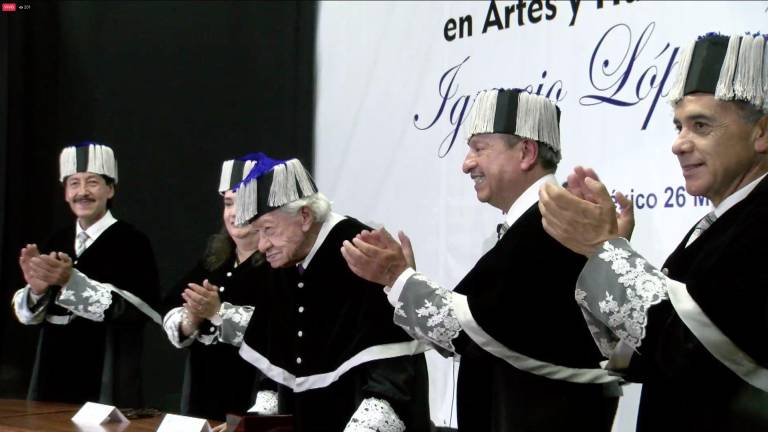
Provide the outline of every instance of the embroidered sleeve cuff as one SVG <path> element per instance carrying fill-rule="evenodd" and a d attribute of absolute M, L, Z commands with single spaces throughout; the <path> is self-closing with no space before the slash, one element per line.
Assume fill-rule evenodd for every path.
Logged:
<path fill-rule="evenodd" d="M 392 287 L 387 290 L 385 287 L 385 292 L 387 292 L 387 296 L 388 300 L 392 305 L 396 307 L 399 298 L 404 286 L 406 282 L 415 272 L 415 270 L 411 268 L 408 268 L 399 275 Z"/>
<path fill-rule="evenodd" d="M 577 302 L 581 308 L 593 337 L 602 353 L 609 358 L 620 352 L 626 357 L 627 347 L 635 350 L 641 345 L 647 323 L 647 313 L 651 306 L 667 299 L 667 278 L 652 266 L 630 246 L 627 240 L 619 238 L 604 243 L 596 254 L 589 259 L 578 279 L 575 292 Z M 616 347 L 620 340 L 626 347 Z"/>
<path fill-rule="evenodd" d="M 385 400 L 374 398 L 366 398 L 360 405 L 346 426 L 344 432 L 401 432 L 405 431 L 405 425 L 399 418 L 389 403 Z"/>
<path fill-rule="evenodd" d="M 249 409 L 248 412 L 253 412 L 262 415 L 278 415 L 278 395 L 275 391 L 267 390 L 262 390 L 258 392 L 254 406 Z"/>
<path fill-rule="evenodd" d="M 28 284 L 27 286 L 19 290 L 15 293 L 12 301 L 15 314 L 19 322 L 26 325 L 33 325 L 41 323 L 43 320 L 46 312 L 47 300 L 40 300 L 44 296 L 38 296 L 32 293 Z M 32 296 L 38 297 L 34 303 L 30 301 Z M 38 303 L 39 300 L 45 303 Z"/>
<path fill-rule="evenodd" d="M 227 302 L 223 302 L 218 313 L 223 323 L 219 327 L 219 334 L 218 339 L 222 342 L 230 344 L 238 347 L 242 342 L 244 334 L 253 313 L 253 307 L 249 306 L 239 306 L 233 305 Z"/>
<path fill-rule="evenodd" d="M 461 327 L 450 299 L 453 292 L 441 287 L 415 271 L 407 280 L 395 304 L 394 322 L 402 328 L 415 339 L 428 342 L 438 348 L 442 355 L 446 355 L 445 350 L 455 352 L 452 340 L 459 336 Z"/>
<path fill-rule="evenodd" d="M 184 318 L 184 307 L 177 307 L 168 312 L 163 319 L 163 327 L 167 335 L 170 342 L 177 348 L 183 348 L 189 346 L 194 342 L 197 331 L 188 337 L 185 337 L 181 331 L 181 324 Z"/>
<path fill-rule="evenodd" d="M 74 314 L 93 321 L 103 321 L 105 312 L 112 303 L 111 285 L 92 280 L 76 269 L 73 269 L 69 282 L 61 288 L 59 295 L 55 303 L 69 310 Z"/>

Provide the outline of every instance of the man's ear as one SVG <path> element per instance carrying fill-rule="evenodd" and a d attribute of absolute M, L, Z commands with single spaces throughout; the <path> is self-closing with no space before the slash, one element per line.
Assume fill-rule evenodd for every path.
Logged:
<path fill-rule="evenodd" d="M 761 153 L 768 153 L 768 114 L 762 116 L 758 121 L 755 126 L 753 130 L 754 147 L 756 152 Z"/>
<path fill-rule="evenodd" d="M 521 157 L 520 166 L 523 171 L 528 171 L 532 169 L 536 164 L 538 156 L 538 145 L 536 141 L 529 139 L 525 139 L 519 144 L 521 147 Z"/>
<path fill-rule="evenodd" d="M 308 206 L 302 206 L 299 212 L 299 216 L 301 217 L 302 231 L 304 232 L 308 232 L 314 223 L 314 214 Z"/>

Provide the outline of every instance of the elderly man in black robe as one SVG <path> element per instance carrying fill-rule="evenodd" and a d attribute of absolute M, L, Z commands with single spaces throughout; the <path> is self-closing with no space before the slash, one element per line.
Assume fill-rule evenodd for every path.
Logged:
<path fill-rule="evenodd" d="M 240 355 L 269 378 L 284 386 L 279 393 L 278 412 L 293 413 L 294 431 L 395 432 L 426 432 L 430 430 L 426 365 L 422 352 L 424 348 L 386 318 L 390 315 L 389 308 L 379 301 L 377 293 L 382 287 L 358 277 L 350 271 L 340 252 L 342 243 L 369 228 L 357 220 L 331 212 L 331 202 L 317 188 L 309 174 L 297 159 L 282 161 L 259 154 L 255 167 L 237 188 L 236 224 L 251 223 L 259 239 L 258 248 L 273 269 L 261 283 L 259 301 L 236 322 L 225 317 L 220 333 L 220 340 L 227 342 L 234 338 L 241 338 Z"/>

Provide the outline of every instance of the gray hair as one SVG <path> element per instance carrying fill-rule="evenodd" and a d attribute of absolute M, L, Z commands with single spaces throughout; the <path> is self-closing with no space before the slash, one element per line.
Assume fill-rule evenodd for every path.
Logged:
<path fill-rule="evenodd" d="M 296 214 L 304 207 L 308 207 L 313 215 L 315 222 L 324 223 L 331 211 L 332 206 L 331 203 L 325 195 L 319 192 L 312 195 L 294 201 L 282 206 L 279 210 L 289 214 Z"/>
<path fill-rule="evenodd" d="M 556 151 L 549 145 L 539 141 L 535 141 L 537 144 L 537 161 L 545 170 L 553 172 L 556 171 L 558 163 L 561 159 L 561 155 L 560 151 Z M 524 139 L 515 135 L 504 134 L 503 136 L 505 142 L 509 148 L 513 147 Z"/>
<path fill-rule="evenodd" d="M 736 106 L 740 116 L 742 120 L 746 123 L 750 125 L 754 125 L 764 116 L 768 114 L 762 109 L 749 102 L 738 100 L 740 101 L 732 101 Z"/>

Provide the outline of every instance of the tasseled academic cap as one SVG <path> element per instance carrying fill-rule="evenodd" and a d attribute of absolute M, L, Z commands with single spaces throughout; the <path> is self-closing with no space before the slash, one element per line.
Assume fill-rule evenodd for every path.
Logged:
<path fill-rule="evenodd" d="M 466 136 L 468 140 L 475 134 L 494 133 L 509 134 L 541 142 L 549 146 L 559 158 L 560 152 L 560 136 L 559 129 L 560 109 L 546 97 L 534 95 L 518 89 L 491 89 L 479 91 L 465 124 Z"/>
<path fill-rule="evenodd" d="M 267 157 L 262 153 L 252 153 L 241 157 L 223 162 L 222 167 L 220 182 L 218 190 L 220 194 L 224 194 L 225 192 L 234 188 L 243 180 L 258 162 L 259 160 Z"/>
<path fill-rule="evenodd" d="M 727 36 L 714 33 L 709 33 L 695 40 L 684 50 L 680 61 L 676 80 L 669 94 L 669 100 L 674 104 L 680 101 L 685 95 L 698 92 L 714 94 L 715 99 L 727 101 L 735 100 L 748 102 L 764 111 L 768 111 L 768 44 L 766 40 L 768 36 L 759 34 L 739 36 Z"/>
<path fill-rule="evenodd" d="M 261 153 L 256 153 L 256 163 L 245 178 L 238 184 L 234 186 L 233 190 L 237 191 L 235 224 L 240 225 L 245 224 L 257 217 L 297 200 L 317 193 L 317 189 L 310 175 L 298 159 L 290 159 L 285 161 L 272 159 Z"/>
<path fill-rule="evenodd" d="M 65 147 L 60 154 L 60 181 L 64 181 L 65 178 L 75 173 L 90 172 L 106 176 L 112 178 L 116 184 L 118 179 L 117 163 L 112 149 L 105 145 L 92 142 L 85 142 L 76 145 Z"/>

